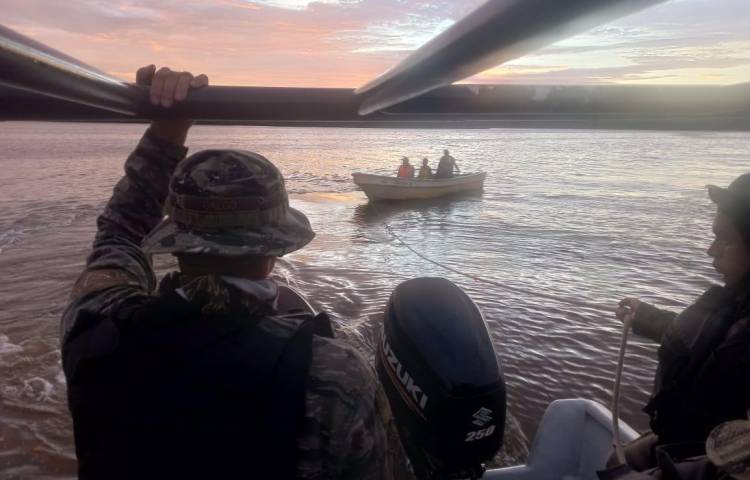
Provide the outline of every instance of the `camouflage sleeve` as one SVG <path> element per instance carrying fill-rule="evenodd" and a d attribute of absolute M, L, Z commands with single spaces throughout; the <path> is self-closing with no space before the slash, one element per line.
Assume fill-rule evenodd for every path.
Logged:
<path fill-rule="evenodd" d="M 353 348 L 337 340 L 315 336 L 313 340 L 313 356 L 307 390 L 305 422 L 300 437 L 301 457 L 296 478 L 305 479 L 335 478 L 346 479 L 392 479 L 389 457 L 387 453 L 387 436 L 385 422 L 380 411 L 379 385 L 372 369 L 363 356 Z"/>
<path fill-rule="evenodd" d="M 392 478 L 390 462 L 387 449 L 387 435 L 386 430 L 379 407 L 374 376 L 371 374 L 359 380 L 365 382 L 369 380 L 374 388 L 367 390 L 366 394 L 355 400 L 355 407 L 348 422 L 342 422 L 342 433 L 345 449 L 342 453 L 343 462 L 340 479 L 370 479 L 375 480 Z"/>
<path fill-rule="evenodd" d="M 106 314 L 134 295 L 147 294 L 155 288 L 156 281 L 150 259 L 140 248 L 141 241 L 162 218 L 162 206 L 167 194 L 169 179 L 178 162 L 186 156 L 187 148 L 171 144 L 156 137 L 149 128 L 125 164 L 125 175 L 116 185 L 111 198 L 97 221 L 98 228 L 92 251 L 87 260 L 86 267 L 74 285 L 71 295 L 71 302 L 63 315 L 61 327 L 61 336 L 64 341 L 82 310 L 95 314 Z"/>

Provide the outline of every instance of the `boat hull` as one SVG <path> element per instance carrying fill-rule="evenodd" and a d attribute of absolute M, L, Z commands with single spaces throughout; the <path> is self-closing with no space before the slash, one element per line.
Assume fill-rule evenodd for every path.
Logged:
<path fill-rule="evenodd" d="M 482 190 L 486 174 L 482 172 L 474 174 L 458 175 L 451 178 L 443 179 L 400 178 L 361 173 L 352 173 L 354 183 L 363 190 L 370 200 L 407 200 L 435 198 L 465 192 Z"/>
<path fill-rule="evenodd" d="M 489 470 L 482 476 L 482 480 L 598 480 L 597 471 L 604 469 L 612 448 L 612 414 L 606 407 L 591 400 L 583 399 L 565 399 L 557 400 L 550 404 L 542 419 L 532 444 L 526 464 Z M 639 434 L 620 419 L 620 441 L 626 443 L 635 440 Z"/>

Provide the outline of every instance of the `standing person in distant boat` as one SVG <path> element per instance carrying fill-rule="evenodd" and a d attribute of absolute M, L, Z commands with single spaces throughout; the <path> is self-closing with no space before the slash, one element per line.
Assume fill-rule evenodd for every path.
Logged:
<path fill-rule="evenodd" d="M 232 478 L 377 479 L 392 478 L 383 405 L 387 402 L 370 365 L 358 351 L 333 336 L 331 326 L 324 317 L 305 313 L 286 314 L 277 310 L 280 288 L 269 276 L 278 257 L 304 247 L 315 235 L 305 214 L 290 207 L 281 172 L 259 153 L 235 150 L 205 150 L 187 157 L 185 143 L 192 119 L 155 119 L 125 163 L 125 172 L 98 221 L 98 231 L 89 258 L 73 289 L 61 323 L 61 351 L 81 479 L 227 479 Z M 206 86 L 208 78 L 151 66 L 138 70 L 136 83 L 150 86 L 151 103 L 166 108 L 188 97 L 190 89 Z M 154 253 L 170 253 L 178 259 L 179 271 L 168 274 L 158 285 L 151 258 Z"/>
<path fill-rule="evenodd" d="M 723 278 L 724 286 L 712 286 L 680 314 L 660 309 L 634 298 L 625 298 L 620 303 L 616 314 L 622 321 L 631 315 L 633 332 L 660 343 L 654 391 L 644 410 L 650 417 L 651 430 L 624 448 L 627 466 L 640 472 L 663 464 L 666 453 L 676 462 L 683 458 L 704 455 L 705 440 L 713 428 L 726 421 L 745 418 L 750 407 L 750 172 L 737 178 L 726 188 L 708 185 L 708 195 L 717 206 L 713 225 L 714 239 L 707 253 L 713 260 L 713 266 Z M 695 478 L 688 475 L 681 478 Z"/>
<path fill-rule="evenodd" d="M 461 173 L 460 170 L 456 163 L 456 160 L 450 155 L 448 150 L 445 148 L 443 155 L 440 159 L 435 178 L 449 178 L 453 177 L 453 173 L 454 167 L 457 172 Z"/>
<path fill-rule="evenodd" d="M 418 178 L 423 179 L 431 179 L 433 175 L 431 167 L 428 165 L 428 161 L 429 161 L 427 157 L 424 157 L 418 174 Z"/>
<path fill-rule="evenodd" d="M 397 177 L 402 178 L 414 178 L 414 167 L 409 162 L 408 157 L 402 157 L 402 165 L 400 165 L 397 173 Z"/>

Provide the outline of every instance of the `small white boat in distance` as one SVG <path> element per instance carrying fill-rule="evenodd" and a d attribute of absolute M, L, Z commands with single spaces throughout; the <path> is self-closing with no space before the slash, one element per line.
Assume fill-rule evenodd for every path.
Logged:
<path fill-rule="evenodd" d="M 450 178 L 435 179 L 403 178 L 354 172 L 352 175 L 354 183 L 363 190 L 370 200 L 400 200 L 425 199 L 439 197 L 463 192 L 476 191 L 482 190 L 486 174 L 485 172 L 457 175 Z"/>

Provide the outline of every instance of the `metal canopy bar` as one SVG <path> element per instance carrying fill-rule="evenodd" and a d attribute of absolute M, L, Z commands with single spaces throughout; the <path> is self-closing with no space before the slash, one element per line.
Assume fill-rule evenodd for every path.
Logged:
<path fill-rule="evenodd" d="M 187 100 L 170 109 L 154 108 L 135 117 L 111 112 L 12 88 L 0 87 L 0 120 L 55 120 L 124 121 L 137 118 L 144 119 L 162 116 L 188 116 L 205 122 L 262 125 L 378 126 L 449 126 L 453 128 L 468 128 L 500 126 L 614 128 L 688 128 L 750 130 L 750 83 L 731 86 L 534 86 L 512 85 L 454 85 L 441 88 L 383 111 L 362 117 L 357 114 L 358 102 L 351 89 L 323 89 L 244 87 L 212 87 L 194 92 Z"/>
<path fill-rule="evenodd" d="M 352 89 L 314 89 L 239 87 L 208 87 L 192 93 L 188 101 L 169 109 L 153 106 L 148 102 L 147 88 L 125 83 L 62 53 L 0 25 L 0 119 L 50 119 L 54 118 L 119 119 L 121 115 L 137 118 L 150 118 L 184 116 L 205 120 L 221 120 L 270 119 L 280 117 L 319 121 L 350 119 L 356 115 L 360 99 L 355 96 Z M 106 110 L 101 112 L 83 106 Z M 40 94 L 55 99 L 44 98 Z"/>
<path fill-rule="evenodd" d="M 359 114 L 369 114 L 396 104 L 536 49 L 551 42 L 611 19 L 656 3 L 661 0 L 491 0 L 474 12 L 429 42 L 387 73 L 358 90 L 356 96 L 350 91 L 336 93 L 347 109 L 357 101 Z M 150 108 L 144 88 L 124 83 L 79 61 L 0 25 L 0 84 L 23 89 L 127 115 L 144 116 L 158 114 L 158 109 Z M 221 101 L 225 96 L 213 88 L 208 88 L 196 99 L 205 105 Z M 303 99 L 301 107 L 303 111 L 318 104 L 319 96 L 308 101 Z M 259 113 L 245 112 L 254 116 Z"/>
<path fill-rule="evenodd" d="M 0 120 L 70 120 L 115 121 L 175 116 L 185 116 L 208 122 L 224 122 L 260 125 L 288 125 L 311 124 L 326 126 L 351 125 L 380 126 L 449 126 L 453 128 L 499 126 L 579 126 L 590 127 L 627 124 L 626 129 L 648 124 L 646 128 L 680 128 L 687 123 L 687 128 L 750 129 L 750 84 L 720 87 L 638 86 L 571 86 L 455 85 L 439 88 L 424 95 L 364 117 L 357 112 L 363 98 L 350 89 L 239 87 L 208 87 L 192 93 L 188 99 L 174 108 L 166 109 L 150 106 L 145 88 L 127 84 L 61 53 L 0 26 L 0 83 L 11 87 L 0 86 Z"/>
<path fill-rule="evenodd" d="M 137 105 L 145 99 L 145 91 L 125 83 L 75 59 L 0 25 L 0 84 L 23 89 L 112 111 L 132 115 L 137 112 Z"/>
<path fill-rule="evenodd" d="M 586 30 L 592 27 L 663 1 L 659 0 L 489 0 L 489 1 L 417 50 L 403 61 L 379 77 L 356 91 L 365 97 L 359 111 L 363 115 L 394 105 L 439 87 L 451 84 L 487 69 L 524 55 L 561 39 Z"/>
<path fill-rule="evenodd" d="M 346 120 L 359 117 L 357 113 L 358 104 L 351 89 L 247 87 L 209 86 L 192 92 L 186 100 L 168 108 L 153 106 L 146 102 L 142 103 L 136 111 L 130 114 L 96 108 L 13 88 L 0 87 L 0 119 L 29 119 L 110 120 L 141 119 L 172 117 L 186 117 L 207 121 L 227 121 L 293 119 L 304 121 Z"/>

